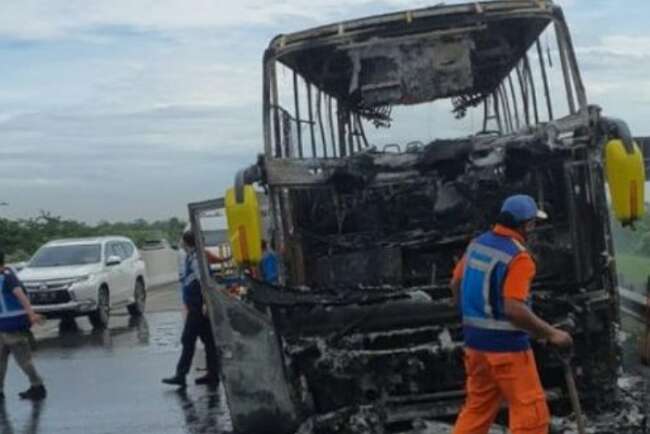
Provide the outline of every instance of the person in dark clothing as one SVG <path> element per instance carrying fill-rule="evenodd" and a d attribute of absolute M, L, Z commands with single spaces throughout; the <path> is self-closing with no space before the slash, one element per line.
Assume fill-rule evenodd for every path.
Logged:
<path fill-rule="evenodd" d="M 11 269 L 5 266 L 5 253 L 0 249 L 0 401 L 5 399 L 3 388 L 8 365 L 9 355 L 13 354 L 15 361 L 29 379 L 31 385 L 29 389 L 19 394 L 21 399 L 40 400 L 46 398 L 46 390 L 40 377 L 33 364 L 30 343 L 30 329 L 32 325 L 45 321 L 43 317 L 35 313 L 21 283 Z"/>
<path fill-rule="evenodd" d="M 264 282 L 272 284 L 279 284 L 279 267 L 277 255 L 274 251 L 270 249 L 266 240 L 262 240 L 261 244 L 262 252 L 262 258 L 260 263 L 260 267 L 261 277 Z"/>
<path fill-rule="evenodd" d="M 183 234 L 183 246 L 187 254 L 185 259 L 181 282 L 182 286 L 182 298 L 186 313 L 185 322 L 181 340 L 182 346 L 182 352 L 178 362 L 175 375 L 169 378 L 162 379 L 163 383 L 182 387 L 186 387 L 186 377 L 190 370 L 195 350 L 197 339 L 201 339 L 205 348 L 207 369 L 208 373 L 204 376 L 196 379 L 195 383 L 215 386 L 219 384 L 220 357 L 214 341 L 211 325 L 206 311 L 200 282 L 195 240 L 194 235 L 190 230 Z"/>

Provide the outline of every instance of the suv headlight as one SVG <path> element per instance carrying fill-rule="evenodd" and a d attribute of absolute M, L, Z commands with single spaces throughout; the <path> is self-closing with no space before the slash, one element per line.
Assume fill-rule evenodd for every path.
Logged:
<path fill-rule="evenodd" d="M 84 276 L 80 276 L 73 278 L 75 279 L 71 279 L 70 285 L 72 285 L 80 283 L 85 282 L 91 279 L 92 275 L 82 275 Z"/>

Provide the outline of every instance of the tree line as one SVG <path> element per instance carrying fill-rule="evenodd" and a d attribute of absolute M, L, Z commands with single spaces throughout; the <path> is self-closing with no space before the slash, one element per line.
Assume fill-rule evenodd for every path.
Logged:
<path fill-rule="evenodd" d="M 113 223 L 102 221 L 95 225 L 90 225 L 86 223 L 53 215 L 47 212 L 43 212 L 38 217 L 23 219 L 12 219 L 0 218 L 0 247 L 8 256 L 8 262 L 27 260 L 42 244 L 55 239 L 117 235 L 128 237 L 140 247 L 147 241 L 165 238 L 172 244 L 178 241 L 187 223 L 175 217 L 169 219 L 150 222 L 143 219 L 139 219 L 129 222 L 119 222 Z"/>

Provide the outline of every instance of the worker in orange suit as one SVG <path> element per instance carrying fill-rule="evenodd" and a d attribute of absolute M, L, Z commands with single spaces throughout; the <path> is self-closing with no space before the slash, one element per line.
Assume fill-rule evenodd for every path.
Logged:
<path fill-rule="evenodd" d="M 530 344 L 530 336 L 560 347 L 569 347 L 574 344 L 569 334 L 550 325 L 532 312 L 529 301 L 531 283 L 536 273 L 536 266 L 524 243 L 529 232 L 534 228 L 536 220 L 547 218 L 546 214 L 539 210 L 533 198 L 526 195 L 514 195 L 505 200 L 495 226 L 490 230 L 472 241 L 454 271 L 451 286 L 455 300 L 460 302 L 462 314 L 465 345 L 466 391 L 466 401 L 454 427 L 453 434 L 483 434 L 488 432 L 504 400 L 509 406 L 509 426 L 511 434 L 548 434 L 550 415 Z"/>

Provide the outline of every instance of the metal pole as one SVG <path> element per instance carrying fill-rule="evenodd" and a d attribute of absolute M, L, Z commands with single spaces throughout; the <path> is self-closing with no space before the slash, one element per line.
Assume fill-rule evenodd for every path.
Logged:
<path fill-rule="evenodd" d="M 521 128 L 519 114 L 519 109 L 517 103 L 516 95 L 511 74 L 509 74 L 507 79 L 511 93 L 511 95 L 513 106 L 513 110 L 518 131 Z"/>
<path fill-rule="evenodd" d="M 322 145 L 323 155 L 324 158 L 328 158 L 327 143 L 322 114 L 322 90 L 318 89 L 316 106 L 317 104 L 317 116 L 319 125 L 319 129 L 321 134 Z"/>
<path fill-rule="evenodd" d="M 359 127 L 360 120 L 359 119 L 359 115 L 355 113 L 353 116 L 354 128 L 354 133 L 356 141 L 357 146 L 357 150 L 359 153 L 362 149 L 361 136 L 360 138 L 361 133 Z"/>
<path fill-rule="evenodd" d="M 337 157 L 336 141 L 336 137 L 334 128 L 333 106 L 332 99 L 328 94 L 327 98 L 328 112 L 328 118 L 331 137 L 332 143 L 333 158 Z"/>
<path fill-rule="evenodd" d="M 293 74 L 294 100 L 295 116 L 297 136 L 298 150 L 299 158 L 302 159 L 303 158 L 302 135 L 302 129 L 300 113 L 299 93 L 298 82 L 298 74 L 294 69 Z"/>
<path fill-rule="evenodd" d="M 362 140 L 364 144 L 364 147 L 368 149 L 369 145 L 365 132 L 362 119 L 360 115 L 359 114 L 357 118 L 358 120 L 358 125 Z"/>
<path fill-rule="evenodd" d="M 576 110 L 571 79 L 571 78 L 567 61 L 566 56 L 566 52 L 565 41 L 563 37 L 563 33 L 560 25 L 555 21 L 555 30 L 563 75 L 567 97 L 568 106 L 571 114 L 575 114 Z"/>
<path fill-rule="evenodd" d="M 282 158 L 282 154 L 281 133 L 280 121 L 278 109 L 278 95 L 277 76 L 276 65 L 277 64 L 273 63 L 270 73 L 271 79 L 271 97 L 273 113 L 275 144 L 275 158 Z"/>
<path fill-rule="evenodd" d="M 269 158 L 271 158 L 273 153 L 272 143 L 271 120 L 272 113 L 271 96 L 271 85 L 272 75 L 270 71 L 274 65 L 274 60 L 268 56 L 270 52 L 266 51 L 264 57 L 263 72 L 264 76 L 263 87 L 263 121 L 265 154 Z"/>
<path fill-rule="evenodd" d="M 337 128 L 339 139 L 339 156 L 343 157 L 347 155 L 346 144 L 346 118 L 348 117 L 346 113 L 347 110 L 341 108 L 338 99 L 337 101 L 337 108 L 336 112 L 337 116 Z"/>
<path fill-rule="evenodd" d="M 561 354 L 560 359 L 563 367 L 567 389 L 576 420 L 577 430 L 579 434 L 586 434 L 586 430 L 585 423 L 574 375 L 570 360 L 570 355 Z"/>
<path fill-rule="evenodd" d="M 483 131 L 487 131 L 487 126 L 489 114 L 489 106 L 488 108 L 489 103 L 489 99 L 487 97 L 484 101 L 484 110 L 483 127 Z"/>
<path fill-rule="evenodd" d="M 512 114 L 510 109 L 507 92 L 503 83 L 502 82 L 499 89 L 502 103 L 502 107 L 504 112 L 504 117 L 506 121 L 507 127 L 510 133 L 514 132 L 514 127 L 512 118 Z"/>
<path fill-rule="evenodd" d="M 500 113 L 499 108 L 499 99 L 498 92 L 494 92 L 492 95 L 493 99 L 495 118 L 496 117 L 498 128 L 500 133 L 503 133 L 503 127 Z"/>
<path fill-rule="evenodd" d="M 548 120 L 550 121 L 554 120 L 553 110 L 552 105 L 548 80 L 545 61 L 540 41 L 537 39 L 536 44 L 540 65 L 543 81 L 547 106 Z"/>
<path fill-rule="evenodd" d="M 523 105 L 526 126 L 530 126 L 529 98 L 528 95 L 527 82 L 524 78 L 520 65 L 516 66 L 517 77 L 519 82 Z"/>
<path fill-rule="evenodd" d="M 529 59 L 528 54 L 524 58 L 524 70 L 530 85 L 531 93 L 533 102 L 534 116 L 536 125 L 540 123 L 539 118 L 538 104 L 535 86 L 535 83 L 533 77 Z"/>
<path fill-rule="evenodd" d="M 349 155 L 353 155 L 355 153 L 354 150 L 354 140 L 353 129 L 352 114 L 349 110 L 348 113 L 346 117 L 346 125 L 348 136 L 348 145 Z"/>
<path fill-rule="evenodd" d="M 563 12 L 560 12 L 562 17 L 561 24 L 562 33 L 564 37 L 567 56 L 571 66 L 571 71 L 573 75 L 573 82 L 580 107 L 587 107 L 587 101 L 586 94 L 578 66 L 575 52 L 573 46 L 571 34 L 564 19 Z"/>
<path fill-rule="evenodd" d="M 310 82 L 306 81 L 307 91 L 308 108 L 308 112 L 310 128 L 310 134 L 312 150 L 312 158 L 317 158 L 317 154 L 315 138 L 315 131 L 313 114 L 312 93 L 312 86 Z"/>

